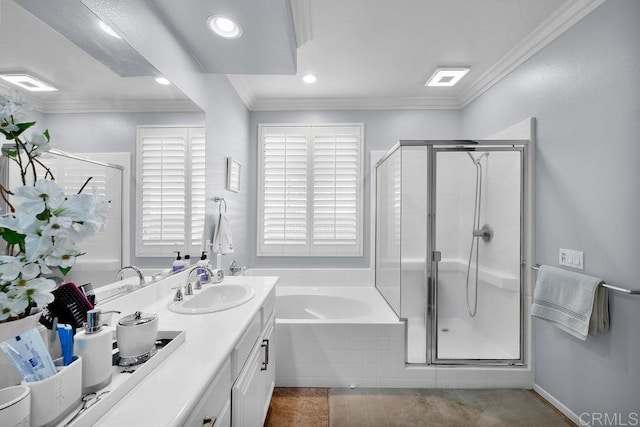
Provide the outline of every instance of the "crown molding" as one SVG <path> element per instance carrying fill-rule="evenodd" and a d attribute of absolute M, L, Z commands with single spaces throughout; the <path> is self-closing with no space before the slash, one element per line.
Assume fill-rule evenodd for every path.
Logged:
<path fill-rule="evenodd" d="M 459 103 L 453 98 L 413 97 L 398 97 L 396 98 L 312 98 L 282 99 L 277 98 L 267 99 L 258 99 L 253 102 L 249 108 L 252 111 L 281 111 L 304 110 L 372 110 L 443 109 L 460 109 Z"/>
<path fill-rule="evenodd" d="M 481 76 L 474 81 L 461 95 L 458 101 L 462 109 L 468 105 L 522 64 L 606 1 L 607 0 L 579 0 L 575 2 L 570 2 L 559 9 L 536 28 L 529 36 L 524 39 Z"/>
<path fill-rule="evenodd" d="M 45 114 L 61 114 L 84 113 L 129 113 L 180 112 L 203 112 L 192 101 L 186 100 L 133 100 L 129 101 L 103 101 L 99 102 L 81 101 L 58 101 L 43 103 L 33 109 Z"/>

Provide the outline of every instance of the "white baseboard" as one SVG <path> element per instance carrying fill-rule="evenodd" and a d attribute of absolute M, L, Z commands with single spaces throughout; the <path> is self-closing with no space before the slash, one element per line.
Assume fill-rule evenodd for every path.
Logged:
<path fill-rule="evenodd" d="M 570 409 L 557 399 L 541 387 L 536 384 L 533 384 L 533 390 L 536 392 L 566 416 L 572 421 L 579 426 L 590 427 L 590 425 L 585 423 L 580 420 L 579 416 L 572 411 Z"/>

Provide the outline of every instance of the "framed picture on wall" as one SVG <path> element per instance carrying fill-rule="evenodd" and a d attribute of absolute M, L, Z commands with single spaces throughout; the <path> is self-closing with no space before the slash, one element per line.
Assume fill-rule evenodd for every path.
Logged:
<path fill-rule="evenodd" d="M 227 177 L 226 186 L 227 190 L 235 192 L 240 192 L 241 172 L 242 165 L 231 157 L 227 157 Z"/>

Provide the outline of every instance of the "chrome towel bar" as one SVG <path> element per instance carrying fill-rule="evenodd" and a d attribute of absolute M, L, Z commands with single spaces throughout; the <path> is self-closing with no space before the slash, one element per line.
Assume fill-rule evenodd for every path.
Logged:
<path fill-rule="evenodd" d="M 619 287 L 615 286 L 605 283 L 603 283 L 602 286 L 611 290 L 627 294 L 634 295 L 640 295 L 640 290 L 633 290 Z M 536 264 L 530 268 L 534 270 L 539 270 L 541 264 Z"/>

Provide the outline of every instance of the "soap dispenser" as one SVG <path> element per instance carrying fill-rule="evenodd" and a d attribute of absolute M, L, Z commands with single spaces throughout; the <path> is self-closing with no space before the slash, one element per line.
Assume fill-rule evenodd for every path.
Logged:
<path fill-rule="evenodd" d="M 201 283 L 208 283 L 210 279 L 209 280 L 209 276 L 207 268 L 209 265 L 208 259 L 207 258 L 206 251 L 202 251 L 202 254 L 200 259 L 197 263 L 198 268 L 197 269 L 197 274 L 200 278 Z"/>
<path fill-rule="evenodd" d="M 87 321 L 84 325 L 84 330 L 77 333 L 74 338 L 75 353 L 82 358 L 82 384 L 83 394 L 97 390 L 105 386 L 111 382 L 113 372 L 112 365 L 112 352 L 113 334 L 111 326 L 101 326 L 101 314 L 105 313 L 121 313 L 118 311 L 107 311 L 103 312 L 99 309 L 87 310 Z"/>
<path fill-rule="evenodd" d="M 180 255 L 180 251 L 175 251 L 173 252 L 178 254 L 177 255 L 176 259 L 173 263 L 172 268 L 173 273 L 183 270 L 185 268 L 185 264 Z"/>

